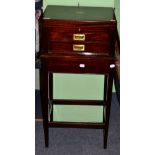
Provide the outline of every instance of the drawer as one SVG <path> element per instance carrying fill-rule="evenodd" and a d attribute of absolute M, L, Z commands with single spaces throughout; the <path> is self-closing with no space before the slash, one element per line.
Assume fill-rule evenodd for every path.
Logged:
<path fill-rule="evenodd" d="M 99 42 L 93 43 L 95 42 L 91 43 L 83 43 L 79 44 L 79 43 L 77 44 L 72 42 L 68 43 L 70 42 L 50 42 L 48 46 L 48 52 L 51 53 L 64 53 L 68 52 L 72 53 L 79 52 L 83 52 L 100 53 L 110 53 L 111 49 L 111 47 L 109 43 L 105 42 L 106 43 L 102 42 L 104 43 Z"/>
<path fill-rule="evenodd" d="M 66 32 L 50 32 L 49 35 L 49 39 L 50 41 L 69 42 L 69 41 L 82 42 L 86 41 L 87 42 L 92 42 L 99 41 L 104 42 L 102 41 L 106 42 L 108 42 L 112 39 L 110 39 L 110 34 L 106 32 L 85 32 L 81 33 L 77 32 L 72 33 Z"/>
<path fill-rule="evenodd" d="M 58 58 L 53 58 L 49 61 L 48 62 L 48 69 L 50 72 L 59 73 L 89 73 L 104 74 L 109 74 L 110 64 L 114 62 L 112 59 L 108 59 L 102 58 L 104 59 L 98 58 L 87 58 L 73 57 L 56 57 Z"/>

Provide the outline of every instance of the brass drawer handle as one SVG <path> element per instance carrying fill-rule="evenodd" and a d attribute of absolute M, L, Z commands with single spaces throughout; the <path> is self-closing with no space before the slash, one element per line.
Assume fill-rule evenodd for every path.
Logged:
<path fill-rule="evenodd" d="M 73 47 L 73 51 L 84 51 L 85 49 L 85 45 L 80 45 L 82 44 L 78 45 L 77 44 L 75 45 L 74 43 Z"/>
<path fill-rule="evenodd" d="M 85 41 L 85 34 L 73 34 L 73 40 L 76 41 Z"/>

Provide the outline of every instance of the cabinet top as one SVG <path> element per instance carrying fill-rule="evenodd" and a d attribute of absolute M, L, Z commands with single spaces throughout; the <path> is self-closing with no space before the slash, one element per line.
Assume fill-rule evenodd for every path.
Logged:
<path fill-rule="evenodd" d="M 109 7 L 96 7 L 76 6 L 62 6 L 52 5 L 48 5 L 45 10 L 43 17 L 45 19 L 62 20 L 76 20 L 99 21 L 114 21 L 116 20 L 114 12 L 114 9 Z"/>

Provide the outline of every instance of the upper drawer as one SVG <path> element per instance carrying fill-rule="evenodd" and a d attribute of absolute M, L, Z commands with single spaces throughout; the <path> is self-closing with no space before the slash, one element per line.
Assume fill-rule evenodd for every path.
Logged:
<path fill-rule="evenodd" d="M 75 32 L 72 33 L 68 32 L 50 32 L 49 35 L 49 40 L 52 41 L 64 42 L 73 41 L 82 41 L 82 42 L 84 41 L 89 42 L 100 41 L 104 41 L 109 42 L 110 40 L 110 34 L 106 32 L 83 32 L 85 33 Z"/>

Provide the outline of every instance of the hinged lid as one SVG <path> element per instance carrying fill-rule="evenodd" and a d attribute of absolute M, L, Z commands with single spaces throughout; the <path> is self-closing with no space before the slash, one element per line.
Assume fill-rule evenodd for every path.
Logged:
<path fill-rule="evenodd" d="M 62 20 L 77 20 L 94 21 L 116 21 L 115 15 L 114 13 L 114 9 L 109 7 L 93 7 L 79 6 L 81 7 L 73 6 L 64 6 L 50 5 L 48 6 L 47 6 L 44 13 L 44 17 L 42 18 L 47 19 Z"/>

